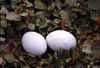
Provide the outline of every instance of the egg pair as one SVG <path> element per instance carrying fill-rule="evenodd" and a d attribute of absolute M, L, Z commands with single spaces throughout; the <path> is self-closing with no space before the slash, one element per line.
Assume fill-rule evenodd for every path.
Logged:
<path fill-rule="evenodd" d="M 74 36 L 69 32 L 62 30 L 58 30 L 54 31 L 48 34 L 46 38 L 46 41 L 45 39 L 42 35 L 36 32 L 31 32 L 33 31 L 25 33 L 22 38 L 22 43 L 23 47 L 25 50 L 27 52 L 35 56 L 39 56 L 45 53 L 47 49 L 47 44 L 48 46 L 48 47 L 55 51 L 58 51 L 59 49 L 70 50 L 70 49 L 75 47 L 76 45 L 76 40 Z"/>

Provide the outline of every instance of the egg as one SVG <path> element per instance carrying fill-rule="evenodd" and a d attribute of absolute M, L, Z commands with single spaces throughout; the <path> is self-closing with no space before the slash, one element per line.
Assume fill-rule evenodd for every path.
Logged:
<path fill-rule="evenodd" d="M 23 35 L 22 40 L 22 45 L 25 51 L 34 56 L 40 56 L 45 53 L 47 49 L 47 45 L 46 41 L 42 35 L 36 32 L 27 32 Z"/>
<path fill-rule="evenodd" d="M 66 50 L 70 50 L 71 48 L 75 48 L 77 43 L 75 38 L 70 32 L 63 30 L 58 30 L 54 31 L 48 34 L 46 38 L 46 40 L 48 44 L 48 45 L 52 50 L 57 51 L 61 49 Z"/>

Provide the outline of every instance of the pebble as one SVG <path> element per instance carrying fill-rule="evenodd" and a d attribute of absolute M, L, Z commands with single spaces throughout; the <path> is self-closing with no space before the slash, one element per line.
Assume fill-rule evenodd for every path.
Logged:
<path fill-rule="evenodd" d="M 35 24 L 31 23 L 28 24 L 28 29 L 31 30 L 35 30 Z"/>
<path fill-rule="evenodd" d="M 0 57 L 0 64 L 3 64 L 4 61 L 2 57 Z"/>
<path fill-rule="evenodd" d="M 4 42 L 6 39 L 4 37 L 0 37 L 0 42 Z"/>
<path fill-rule="evenodd" d="M 3 28 L 0 28 L 0 35 L 5 35 L 5 32 Z"/>
<path fill-rule="evenodd" d="M 5 20 L 1 20 L 1 24 L 0 22 L 1 26 L 2 27 L 4 28 L 7 27 L 7 21 Z"/>

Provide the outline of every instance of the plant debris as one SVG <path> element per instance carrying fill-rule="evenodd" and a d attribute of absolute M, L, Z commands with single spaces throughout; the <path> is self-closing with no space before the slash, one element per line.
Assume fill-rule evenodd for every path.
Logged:
<path fill-rule="evenodd" d="M 0 68 L 100 68 L 100 6 L 99 8 L 100 1 L 98 0 L 54 0 L 16 0 L 10 2 L 10 0 L 0 0 Z M 43 55 L 38 57 L 34 57 L 25 52 L 22 46 L 21 41 L 22 35 L 26 32 L 31 31 L 35 31 L 41 34 L 45 37 L 46 37 L 49 32 L 56 30 L 59 30 L 57 29 L 62 29 L 71 32 L 76 37 L 77 41 L 77 46 L 76 48 L 69 51 L 62 51 L 62 53 L 55 52 L 48 48 L 47 52 Z M 8 1 L 9 3 L 5 2 Z"/>

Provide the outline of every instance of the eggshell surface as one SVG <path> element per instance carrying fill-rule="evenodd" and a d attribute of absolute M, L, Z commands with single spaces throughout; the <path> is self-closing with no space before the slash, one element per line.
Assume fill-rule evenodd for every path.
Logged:
<path fill-rule="evenodd" d="M 28 32 L 24 34 L 22 38 L 22 45 L 25 51 L 36 56 L 39 56 L 45 53 L 47 49 L 47 46 L 46 41 L 42 35 L 38 33 L 34 32 Z"/>
<path fill-rule="evenodd" d="M 46 40 L 48 44 L 48 45 L 52 50 L 56 51 L 60 49 L 68 50 L 75 47 L 76 45 L 76 39 L 75 38 L 70 32 L 62 30 L 58 30 L 54 31 L 48 34 L 47 38 L 46 36 Z"/>

